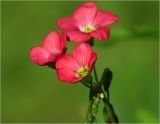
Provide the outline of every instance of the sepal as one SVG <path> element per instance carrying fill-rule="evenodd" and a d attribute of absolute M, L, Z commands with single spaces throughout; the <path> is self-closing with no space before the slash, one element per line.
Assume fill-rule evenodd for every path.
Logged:
<path fill-rule="evenodd" d="M 94 45 L 94 38 L 91 38 L 86 42 L 92 46 Z"/>

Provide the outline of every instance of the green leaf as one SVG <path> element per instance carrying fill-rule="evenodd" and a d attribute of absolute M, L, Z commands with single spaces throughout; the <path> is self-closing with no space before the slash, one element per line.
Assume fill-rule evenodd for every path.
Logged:
<path fill-rule="evenodd" d="M 106 118 L 106 122 L 111 123 L 111 122 L 116 123 L 120 122 L 118 120 L 118 118 L 114 111 L 113 107 L 110 103 L 106 103 L 103 111 L 103 114 L 106 115 L 105 120 Z"/>
<path fill-rule="evenodd" d="M 103 73 L 101 79 L 100 83 L 103 84 L 105 92 L 106 91 L 108 91 L 112 78 L 112 73 L 109 68 L 106 68 Z"/>
<path fill-rule="evenodd" d="M 111 121 L 111 120 L 105 106 L 104 105 L 103 112 L 104 118 L 106 123 L 110 123 Z"/>
<path fill-rule="evenodd" d="M 108 113 L 109 118 L 108 118 L 107 122 L 119 123 L 117 122 L 119 122 L 118 119 L 117 115 L 115 113 L 112 105 L 110 104 L 112 103 L 106 103 L 105 106 L 106 110 Z"/>

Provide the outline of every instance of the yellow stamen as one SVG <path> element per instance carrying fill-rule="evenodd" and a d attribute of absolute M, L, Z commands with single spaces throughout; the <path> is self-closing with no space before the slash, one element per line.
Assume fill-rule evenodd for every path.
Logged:
<path fill-rule="evenodd" d="M 88 69 L 88 67 L 81 67 L 75 72 L 77 72 L 76 75 L 76 77 L 81 78 L 83 78 L 87 76 L 89 72 Z"/>
<path fill-rule="evenodd" d="M 85 26 L 87 27 L 84 27 L 80 30 L 85 33 L 89 33 L 97 29 L 94 29 L 96 28 L 89 26 Z"/>

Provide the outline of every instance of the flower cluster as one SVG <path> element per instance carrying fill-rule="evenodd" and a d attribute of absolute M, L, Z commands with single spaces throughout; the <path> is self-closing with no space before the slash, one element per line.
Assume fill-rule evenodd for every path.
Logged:
<path fill-rule="evenodd" d="M 86 42 L 92 38 L 94 38 L 103 41 L 107 40 L 109 37 L 110 32 L 109 25 L 118 21 L 118 17 L 113 14 L 109 12 L 102 11 L 98 11 L 98 9 L 95 3 L 91 2 L 87 2 L 75 10 L 72 17 L 65 17 L 57 21 L 57 24 L 59 28 L 63 31 L 61 36 L 57 31 L 53 31 L 48 34 L 44 39 L 41 46 L 37 46 L 32 48 L 30 51 L 30 60 L 34 63 L 43 66 L 49 66 L 55 68 L 58 76 L 58 78 L 61 82 L 74 83 L 75 83 L 89 76 L 96 61 L 97 57 L 96 53 L 93 51 L 91 45 L 90 45 Z M 66 42 L 67 38 L 70 42 L 79 42 L 73 50 L 73 54 L 66 54 L 67 46 Z"/>

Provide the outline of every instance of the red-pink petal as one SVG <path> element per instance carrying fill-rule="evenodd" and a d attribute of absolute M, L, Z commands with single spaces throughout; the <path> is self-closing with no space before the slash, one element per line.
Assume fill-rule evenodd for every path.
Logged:
<path fill-rule="evenodd" d="M 92 25 L 92 23 L 95 17 L 97 11 L 97 7 L 95 3 L 91 2 L 88 2 L 82 5 L 78 8 L 76 9 L 73 15 L 73 18 L 76 19 L 80 27 L 81 26 Z"/>
<path fill-rule="evenodd" d="M 71 31 L 67 32 L 67 35 L 68 37 L 71 42 L 85 42 L 91 38 L 91 36 L 89 34 L 81 32 L 77 30 L 73 30 L 75 31 Z"/>
<path fill-rule="evenodd" d="M 60 38 L 61 44 L 61 49 L 66 49 L 66 37 L 67 37 L 65 32 L 62 32 L 62 34 Z"/>
<path fill-rule="evenodd" d="M 96 61 L 97 57 L 96 53 L 92 53 L 88 66 L 91 70 L 93 66 Z"/>
<path fill-rule="evenodd" d="M 71 55 L 66 55 L 66 54 L 62 56 L 57 60 L 56 65 L 56 69 L 64 69 L 72 71 L 73 73 L 77 71 L 76 70 L 80 67 L 75 58 Z"/>
<path fill-rule="evenodd" d="M 71 17 L 66 17 L 64 18 L 63 18 L 57 21 L 57 24 L 60 29 L 65 31 L 74 30 L 78 29 L 77 26 L 76 20 Z"/>
<path fill-rule="evenodd" d="M 64 82 L 70 83 L 71 84 L 75 83 L 80 80 L 82 79 L 78 79 L 75 75 L 76 74 L 71 71 L 66 69 L 57 68 L 59 69 L 56 69 L 59 81 Z"/>
<path fill-rule="evenodd" d="M 61 55 L 61 53 L 54 53 L 56 54 L 50 53 L 48 60 L 50 63 L 54 64 L 56 61 Z"/>
<path fill-rule="evenodd" d="M 104 26 L 106 26 L 110 24 L 114 23 L 118 21 L 118 17 L 113 14 L 109 12 L 100 11 L 98 12 L 97 13 L 94 20 L 93 25 L 98 28 Z"/>
<path fill-rule="evenodd" d="M 91 35 L 92 36 L 97 39 L 103 41 L 107 40 L 108 38 L 109 40 L 110 33 L 110 29 L 107 27 L 103 27 L 101 28 L 100 28 L 90 33 Z"/>
<path fill-rule="evenodd" d="M 33 47 L 30 51 L 29 57 L 30 55 L 30 60 L 34 63 L 40 65 L 46 65 L 48 61 L 49 54 L 46 50 L 41 47 Z"/>
<path fill-rule="evenodd" d="M 44 40 L 43 39 L 42 47 L 48 51 L 49 53 L 53 52 L 51 53 L 56 53 L 60 51 L 61 51 L 61 47 L 60 36 L 58 32 L 57 31 L 53 31 L 51 32 L 46 36 Z"/>
<path fill-rule="evenodd" d="M 88 66 L 88 64 L 89 64 L 92 53 L 92 49 L 90 45 L 87 43 L 80 43 L 82 44 L 78 44 L 73 50 L 73 56 L 74 56 L 81 67 L 84 66 Z"/>

